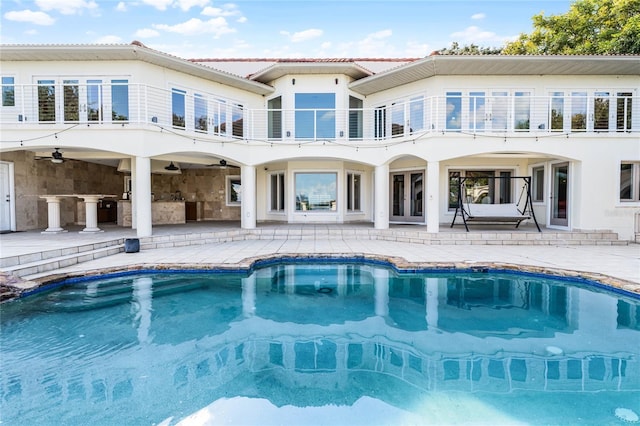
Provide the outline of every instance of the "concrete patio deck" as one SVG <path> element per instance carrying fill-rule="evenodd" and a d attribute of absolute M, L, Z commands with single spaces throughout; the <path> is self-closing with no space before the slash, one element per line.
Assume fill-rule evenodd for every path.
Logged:
<path fill-rule="evenodd" d="M 502 267 L 590 278 L 640 295 L 640 244 L 608 240 L 606 234 L 582 233 L 564 233 L 554 230 L 543 230 L 542 234 L 529 229 L 514 230 L 508 227 L 486 228 L 467 234 L 462 227 L 444 229 L 440 234 L 426 234 L 424 226 L 394 225 L 388 230 L 375 230 L 371 224 L 300 224 L 261 224 L 254 230 L 241 230 L 238 223 L 198 223 L 173 226 L 153 226 L 153 237 L 140 239 L 141 250 L 136 253 L 124 253 L 123 242 L 125 238 L 136 238 L 135 230 L 109 225 L 103 226 L 105 232 L 93 234 L 79 234 L 73 226 L 64 234 L 44 235 L 38 231 L 20 232 L 0 235 L 0 285 L 22 292 L 28 291 L 60 277 L 145 267 L 217 267 L 249 266 L 254 259 L 277 256 L 315 256 L 322 255 L 361 256 L 392 261 L 395 265 L 428 267 L 449 266 L 460 268 L 480 265 L 498 268 Z M 33 263 L 46 257 L 66 259 L 65 253 L 77 251 L 74 260 L 51 262 L 44 272 L 23 273 L 20 280 L 14 276 L 12 263 L 20 259 Z M 549 243 L 550 234 L 555 234 L 557 239 Z M 594 242 L 588 238 L 603 239 Z M 100 251 L 101 255 L 91 254 Z"/>

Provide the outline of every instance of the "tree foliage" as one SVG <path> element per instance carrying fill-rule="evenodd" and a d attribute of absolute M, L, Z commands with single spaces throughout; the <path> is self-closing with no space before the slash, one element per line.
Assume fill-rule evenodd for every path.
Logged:
<path fill-rule="evenodd" d="M 506 45 L 503 54 L 640 54 L 640 0 L 577 0 L 570 7 L 569 11 L 564 14 L 544 16 L 544 12 L 533 16 L 534 31 L 529 34 L 521 34 L 518 39 Z"/>
<path fill-rule="evenodd" d="M 458 42 L 453 42 L 450 48 L 444 48 L 434 52 L 441 55 L 486 55 L 499 54 L 502 52 L 502 48 L 486 47 L 481 47 L 474 44 L 468 45 L 460 46 Z"/>

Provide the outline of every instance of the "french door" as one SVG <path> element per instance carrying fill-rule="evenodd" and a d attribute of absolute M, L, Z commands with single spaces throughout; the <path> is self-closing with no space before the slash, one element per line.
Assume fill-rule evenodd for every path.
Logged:
<path fill-rule="evenodd" d="M 425 222 L 424 205 L 424 194 L 425 188 L 423 171 L 407 171 L 405 172 L 396 172 L 390 173 L 390 185 L 391 189 L 390 194 L 390 220 L 397 222 Z"/>
<path fill-rule="evenodd" d="M 11 215 L 12 211 L 11 194 L 11 183 L 10 176 L 11 170 L 8 162 L 0 162 L 0 231 L 7 231 L 11 230 Z"/>
<path fill-rule="evenodd" d="M 551 181 L 552 185 L 551 213 L 550 220 L 550 225 L 563 226 L 568 226 L 569 208 L 569 199 L 568 195 L 569 183 L 569 163 L 560 163 L 552 165 L 552 177 Z"/>

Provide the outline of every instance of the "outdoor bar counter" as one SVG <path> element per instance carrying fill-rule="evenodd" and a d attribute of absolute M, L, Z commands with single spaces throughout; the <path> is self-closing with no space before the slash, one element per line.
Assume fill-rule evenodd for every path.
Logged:
<path fill-rule="evenodd" d="M 186 223 L 185 208 L 185 201 L 154 201 L 151 203 L 152 213 L 152 225 L 169 224 L 177 224 Z M 118 226 L 128 227 L 132 227 L 132 221 L 131 200 L 119 200 L 117 210 L 117 222 Z"/>

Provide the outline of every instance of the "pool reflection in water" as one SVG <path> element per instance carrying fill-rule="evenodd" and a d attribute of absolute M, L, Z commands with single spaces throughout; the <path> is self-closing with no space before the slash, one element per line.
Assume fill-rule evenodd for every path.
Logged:
<path fill-rule="evenodd" d="M 77 282 L 45 294 L 31 296 L 2 306 L 1 365 L 1 419 L 6 424 L 62 423 L 67 424 L 335 424 L 496 423 L 613 424 L 640 412 L 640 307 L 638 299 L 531 275 L 490 273 L 445 273 L 401 274 L 384 267 L 365 264 L 276 264 L 255 270 L 252 275 L 213 273 L 148 273 Z"/>

